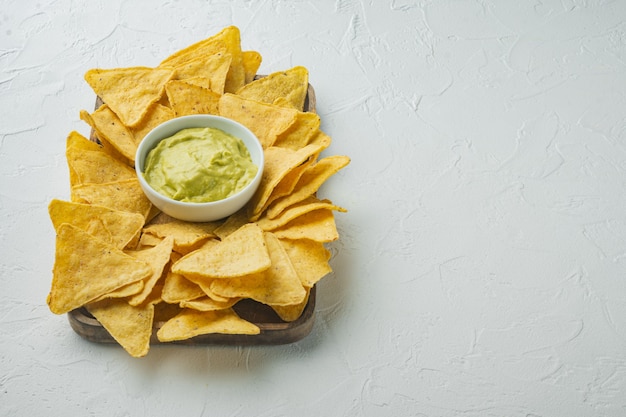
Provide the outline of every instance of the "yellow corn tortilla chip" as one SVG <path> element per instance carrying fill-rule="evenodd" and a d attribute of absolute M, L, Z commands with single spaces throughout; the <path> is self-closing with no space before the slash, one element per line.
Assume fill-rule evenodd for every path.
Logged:
<path fill-rule="evenodd" d="M 248 218 L 245 207 L 244 208 L 235 213 L 230 216 L 219 226 L 212 232 L 222 240 L 227 236 L 237 230 L 242 226 L 248 223 Z"/>
<path fill-rule="evenodd" d="M 245 84 L 252 82 L 255 78 L 262 62 L 262 56 L 259 52 L 255 51 L 247 50 L 249 51 L 242 51 L 242 61 L 244 69 L 245 77 Z"/>
<path fill-rule="evenodd" d="M 141 306 L 132 306 L 123 300 L 114 300 L 106 300 L 86 305 L 87 309 L 125 350 L 133 357 L 144 357 L 149 351 L 153 326 L 155 306 L 149 303 Z"/>
<path fill-rule="evenodd" d="M 248 99 L 271 104 L 278 98 L 283 97 L 292 104 L 296 110 L 303 111 L 304 104 L 308 88 L 308 70 L 300 65 L 284 71 L 275 72 L 265 77 L 259 78 L 245 85 L 235 93 L 239 96 Z"/>
<path fill-rule="evenodd" d="M 172 108 L 177 116 L 182 116 L 196 114 L 209 114 L 218 115 L 218 105 L 221 95 L 209 89 L 196 85 L 191 84 L 185 81 L 172 80 L 167 83 L 165 88 L 167 96 Z"/>
<path fill-rule="evenodd" d="M 230 53 L 220 51 L 210 55 L 201 56 L 185 62 L 175 67 L 175 79 L 179 80 L 205 88 L 219 94 L 223 94 L 227 76 L 232 60 Z"/>
<path fill-rule="evenodd" d="M 152 275 L 144 280 L 144 286 L 142 290 L 128 299 L 128 304 L 135 306 L 144 303 L 151 293 L 162 276 L 166 266 L 170 260 L 174 239 L 171 237 L 165 237 L 157 246 L 147 249 L 130 251 L 126 251 L 127 254 L 146 263 L 152 267 Z"/>
<path fill-rule="evenodd" d="M 103 69 L 92 69 L 86 72 L 85 79 L 96 94 L 104 101 L 126 126 L 134 126 L 140 123 L 151 105 L 159 101 L 163 93 L 165 84 L 176 74 L 173 69 L 140 67 L 127 67 L 125 68 Z"/>
<path fill-rule="evenodd" d="M 134 282 L 107 293 L 95 299 L 90 302 L 96 302 L 101 301 L 106 299 L 119 298 L 124 298 L 132 296 L 140 292 L 144 287 L 144 282 L 141 280 Z"/>
<path fill-rule="evenodd" d="M 83 184 L 75 186 L 71 188 L 71 201 L 81 203 L 99 205 L 116 210 L 138 213 L 146 218 L 151 211 L 152 205 L 143 192 L 137 179 L 135 178 L 100 184 Z"/>
<path fill-rule="evenodd" d="M 249 298 L 265 304 L 274 305 L 289 305 L 301 303 L 307 294 L 285 250 L 276 237 L 268 232 L 264 236 L 271 260 L 270 268 L 261 272 L 239 277 L 213 280 L 210 285 L 212 291 L 224 297 L 234 298 L 238 297 Z"/>
<path fill-rule="evenodd" d="M 273 146 L 290 148 L 290 149 L 297 150 L 307 145 L 319 130 L 321 123 L 321 119 L 317 114 L 309 112 L 298 112 L 295 121 L 289 128 L 279 135 L 273 145 Z"/>
<path fill-rule="evenodd" d="M 280 239 L 289 239 L 293 240 L 304 239 L 309 239 L 318 242 L 331 242 L 337 240 L 339 236 L 336 226 L 333 211 L 329 209 L 319 209 L 304 214 L 291 221 L 282 227 L 272 230 L 272 233 Z"/>
<path fill-rule="evenodd" d="M 311 166 L 306 167 L 305 171 L 299 179 L 294 188 L 290 190 L 288 195 L 284 195 L 277 200 L 273 201 L 267 210 L 267 217 L 273 219 L 282 213 L 287 207 L 300 202 L 314 195 L 319 189 L 330 177 L 349 164 L 350 158 L 346 156 L 333 155 L 320 160 Z"/>
<path fill-rule="evenodd" d="M 150 234 L 162 238 L 170 236 L 174 239 L 174 250 L 180 253 L 188 252 L 190 248 L 194 248 L 197 244 L 204 244 L 207 239 L 216 237 L 214 231 L 218 226 L 219 222 L 187 222 L 171 218 L 163 223 L 156 223 L 145 226 L 143 230 L 144 234 Z"/>
<path fill-rule="evenodd" d="M 184 309 L 176 316 L 163 324 L 157 333 L 158 339 L 162 342 L 167 342 L 179 340 L 185 340 L 200 335 L 213 333 L 230 334 L 245 334 L 254 335 L 260 333 L 260 328 L 254 324 L 240 318 L 231 308 L 214 311 L 198 311 L 190 309 Z"/>
<path fill-rule="evenodd" d="M 266 209 L 269 204 L 271 196 L 278 184 L 291 172 L 312 157 L 316 157 L 322 149 L 323 144 L 317 143 L 307 145 L 302 149 L 295 151 L 287 148 L 271 147 L 264 150 L 265 163 L 260 184 L 257 190 L 248 204 L 248 214 L 252 221 L 257 220 L 262 212 Z"/>
<path fill-rule="evenodd" d="M 112 148 L 132 164 L 134 161 L 137 145 L 133 134 L 130 130 L 119 118 L 108 105 L 104 104 L 91 114 L 84 110 L 80 111 L 80 118 L 92 127 L 100 141 Z"/>
<path fill-rule="evenodd" d="M 119 249 L 123 249 L 136 243 L 144 223 L 144 217 L 140 214 L 110 209 L 106 207 L 88 204 L 76 203 L 54 199 L 48 205 L 49 216 L 56 231 L 63 223 L 69 223 L 106 242 Z"/>
<path fill-rule="evenodd" d="M 279 239 L 300 279 L 302 285 L 306 288 L 311 288 L 325 276 L 330 273 L 332 269 L 329 264 L 331 253 L 325 248 L 323 243 L 307 239 L 290 240 L 288 239 Z"/>
<path fill-rule="evenodd" d="M 214 245 L 199 249 L 184 256 L 172 265 L 171 272 L 182 274 L 189 278 L 193 276 L 203 278 L 225 278 L 250 274 L 262 271 L 270 267 L 271 262 L 265 242 L 262 230 L 255 224 L 251 223 L 243 226 L 220 242 Z"/>
<path fill-rule="evenodd" d="M 165 301 L 172 304 L 177 304 L 183 301 L 194 300 L 205 296 L 206 295 L 202 289 L 195 283 L 187 279 L 180 274 L 174 273 L 170 270 L 166 275 L 161 297 Z"/>
<path fill-rule="evenodd" d="M 217 301 L 207 296 L 205 297 L 199 298 L 192 300 L 184 300 L 180 302 L 181 308 L 187 308 L 199 311 L 209 311 L 222 310 L 234 306 L 240 299 L 238 298 L 228 299 L 225 301 Z"/>
<path fill-rule="evenodd" d="M 283 321 L 288 322 L 292 322 L 300 318 L 309 300 L 310 293 L 310 289 L 306 288 L 306 295 L 302 302 L 297 304 L 281 306 L 277 305 L 272 305 L 270 306 Z"/>
<path fill-rule="evenodd" d="M 278 106 L 246 99 L 233 94 L 224 94 L 219 101 L 219 115 L 232 119 L 242 124 L 252 131 L 257 137 L 264 148 L 270 147 L 276 140 L 279 135 L 290 127 L 295 122 L 298 112 L 297 110 Z"/>
<path fill-rule="evenodd" d="M 115 247 L 70 224 L 62 224 L 57 231 L 55 258 L 51 290 L 47 298 L 47 302 L 51 311 L 56 314 L 66 313 L 87 303 L 107 293 L 133 282 L 147 278 L 152 272 L 152 268 L 147 264 L 132 257 Z"/>
<path fill-rule="evenodd" d="M 149 132 L 157 126 L 177 116 L 171 108 L 156 102 L 148 110 L 140 124 L 130 129 L 133 135 L 135 143 L 138 146 L 141 141 Z"/>
<path fill-rule="evenodd" d="M 290 170 L 279 182 L 274 188 L 264 205 L 264 208 L 268 208 L 274 201 L 288 195 L 290 195 L 293 190 L 308 167 L 315 163 L 317 155 L 315 155 L 310 157 L 304 162 Z"/>
<path fill-rule="evenodd" d="M 83 150 L 71 146 L 66 148 L 66 158 L 71 175 L 70 185 L 76 185 L 84 183 L 95 183 L 110 182 L 124 179 L 135 178 L 136 174 L 134 170 L 126 164 L 112 157 L 101 149 L 97 150 Z"/>

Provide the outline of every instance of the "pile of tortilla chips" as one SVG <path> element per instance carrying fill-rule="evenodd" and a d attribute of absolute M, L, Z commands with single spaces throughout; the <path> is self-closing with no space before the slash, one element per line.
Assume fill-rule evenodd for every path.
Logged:
<path fill-rule="evenodd" d="M 70 201 L 54 200 L 49 203 L 49 214 L 56 233 L 56 250 L 51 289 L 47 301 L 52 313 L 63 314 L 84 306 L 129 354 L 138 358 L 147 354 L 154 329 L 160 342 L 182 340 L 209 333 L 258 335 L 260 327 L 238 316 L 233 306 L 245 298 L 270 306 L 283 321 L 294 321 L 301 315 L 313 286 L 331 271 L 326 243 L 339 239 L 333 212 L 346 210 L 317 196 L 320 185 L 350 162 L 348 156 L 319 156 L 330 145 L 330 138 L 320 130 L 320 117 L 305 107 L 309 85 L 307 70 L 300 66 L 259 78 L 256 73 L 262 60 L 258 52 L 241 50 L 240 31 L 232 25 L 211 37 L 172 54 L 158 66 L 89 70 L 84 77 L 102 103 L 94 112 L 81 111 L 81 118 L 92 128 L 91 140 L 74 131 L 67 136 L 66 150 L 71 192 Z M 142 193 L 134 168 L 135 149 L 146 133 L 159 124 L 174 117 L 200 113 L 218 114 L 238 121 L 252 130 L 263 144 L 266 162 L 262 183 L 250 203 L 239 212 L 218 222 L 192 223 L 173 219 L 158 211 Z"/>

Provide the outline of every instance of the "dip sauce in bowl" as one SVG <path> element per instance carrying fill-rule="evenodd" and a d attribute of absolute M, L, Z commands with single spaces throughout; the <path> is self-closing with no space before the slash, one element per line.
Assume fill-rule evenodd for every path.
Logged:
<path fill-rule="evenodd" d="M 242 208 L 250 199 L 258 187 L 262 175 L 264 160 L 262 147 L 255 135 L 248 129 L 235 121 L 218 116 L 206 115 L 192 115 L 169 120 L 152 130 L 140 143 L 137 150 L 135 166 L 139 181 L 145 194 L 156 207 L 172 217 L 187 221 L 201 222 L 218 220 L 226 217 Z"/>

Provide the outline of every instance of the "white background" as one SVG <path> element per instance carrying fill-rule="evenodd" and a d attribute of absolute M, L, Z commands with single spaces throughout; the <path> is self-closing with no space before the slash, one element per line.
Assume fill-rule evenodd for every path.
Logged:
<path fill-rule="evenodd" d="M 0 415 L 13 416 L 340 416 L 553 417 L 626 416 L 626 1 L 579 0 L 195 1 L 0 1 Z M 54 253 L 54 234 L 46 208 L 52 198 L 69 198 L 64 139 L 72 129 L 88 135 L 89 127 L 78 119 L 80 109 L 93 110 L 94 95 L 82 78 L 87 69 L 155 65 L 172 52 L 207 37 L 232 24 L 240 27 L 243 47 L 262 53 L 261 74 L 301 65 L 308 67 L 324 129 L 334 140 L 326 154 L 348 154 L 353 162 L 328 182 L 319 194 L 350 210 L 336 217 L 341 239 L 331 245 L 333 272 L 319 284 L 316 324 L 310 336 L 295 344 L 275 347 L 154 347 L 145 359 L 132 359 L 121 348 L 88 343 L 72 331 L 65 316 L 52 315 L 46 305 Z"/>

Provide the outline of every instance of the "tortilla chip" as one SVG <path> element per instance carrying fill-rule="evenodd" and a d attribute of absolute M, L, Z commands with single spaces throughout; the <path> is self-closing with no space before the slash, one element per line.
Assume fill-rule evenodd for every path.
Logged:
<path fill-rule="evenodd" d="M 141 122 L 149 107 L 160 99 L 163 93 L 165 84 L 176 74 L 173 69 L 140 67 L 125 67 L 127 68 L 103 69 L 92 69 L 86 72 L 85 79 L 96 94 L 104 101 L 126 126 L 134 126 Z"/>
<path fill-rule="evenodd" d="M 70 224 L 62 224 L 57 231 L 55 259 L 51 290 L 47 298 L 47 302 L 51 311 L 56 314 L 66 313 L 87 303 L 109 292 L 136 281 L 145 279 L 152 274 L 152 268 L 146 263 L 133 258 L 117 248 Z"/>
<path fill-rule="evenodd" d="M 173 109 L 159 103 L 156 103 L 150 107 L 140 124 L 130 129 L 133 135 L 135 143 L 137 146 L 150 131 L 159 125 L 177 116 L 176 115 Z"/>
<path fill-rule="evenodd" d="M 232 60 L 232 56 L 226 52 L 218 52 L 211 55 L 200 56 L 175 67 L 176 73 L 175 79 L 199 86 L 219 94 L 223 94 L 227 76 Z"/>
<path fill-rule="evenodd" d="M 219 115 L 232 119 L 242 124 L 252 131 L 257 137 L 265 149 L 273 145 L 279 135 L 290 127 L 295 121 L 298 113 L 296 109 L 291 109 L 246 99 L 233 94 L 224 94 L 219 101 Z"/>
<path fill-rule="evenodd" d="M 68 223 L 120 249 L 135 245 L 144 223 L 144 217 L 139 214 L 116 210 L 101 206 L 77 203 L 54 199 L 49 203 L 48 210 L 55 231 L 64 223 Z"/>
<path fill-rule="evenodd" d="M 302 302 L 297 304 L 281 306 L 277 305 L 272 305 L 270 306 L 283 321 L 288 322 L 292 322 L 300 318 L 303 312 L 306 307 L 310 297 L 310 289 L 306 288 L 306 295 Z"/>
<path fill-rule="evenodd" d="M 195 283 L 187 279 L 180 274 L 169 271 L 166 275 L 162 292 L 162 299 L 168 303 L 177 304 L 183 301 L 187 301 L 197 299 L 206 296 L 203 290 Z"/>
<path fill-rule="evenodd" d="M 300 202 L 314 195 L 319 189 L 330 177 L 349 164 L 350 160 L 347 156 L 341 156 L 337 155 L 324 158 L 318 161 L 313 166 L 308 166 L 293 189 L 289 191 L 289 195 L 285 195 L 271 204 L 267 210 L 267 217 L 273 219 L 282 213 L 287 207 Z"/>
<path fill-rule="evenodd" d="M 179 303 L 182 308 L 188 308 L 199 311 L 209 311 L 222 310 L 234 306 L 240 299 L 238 298 L 228 299 L 225 301 L 217 301 L 207 296 L 188 301 L 184 300 Z"/>
<path fill-rule="evenodd" d="M 134 306 L 144 303 L 153 290 L 155 286 L 162 276 L 165 268 L 169 261 L 173 246 L 174 239 L 171 237 L 166 237 L 156 246 L 151 248 L 125 252 L 129 255 L 146 263 L 152 267 L 152 275 L 144 280 L 144 288 L 138 293 L 129 298 L 128 303 Z"/>
<path fill-rule="evenodd" d="M 265 163 L 261 181 L 255 194 L 248 204 L 249 210 L 249 215 L 252 220 L 257 220 L 260 215 L 267 206 L 272 193 L 281 180 L 291 172 L 311 157 L 317 155 L 323 146 L 319 144 L 310 144 L 297 151 L 289 149 L 276 147 L 270 147 L 264 151 Z"/>
<path fill-rule="evenodd" d="M 255 51 L 242 51 L 242 61 L 244 69 L 245 77 L 245 84 L 252 82 L 255 78 L 262 62 L 262 56 L 259 52 Z"/>
<path fill-rule="evenodd" d="M 130 130 L 119 118 L 108 105 L 104 104 L 91 114 L 84 110 L 80 112 L 81 119 L 90 125 L 95 132 L 99 140 L 111 147 L 133 165 L 137 146 L 134 136 Z"/>
<path fill-rule="evenodd" d="M 244 276 L 224 279 L 216 279 L 211 282 L 211 290 L 224 297 L 237 298 L 235 297 L 249 298 L 265 304 L 276 305 L 289 305 L 301 303 L 307 294 L 285 250 L 276 237 L 268 232 L 264 235 L 271 261 L 271 267 L 264 271 Z"/>
<path fill-rule="evenodd" d="M 278 98 L 282 97 L 288 100 L 296 110 L 303 111 L 304 104 L 308 88 L 308 71 L 305 67 L 297 66 L 285 71 L 275 72 L 265 77 L 259 78 L 245 85 L 236 92 L 237 95 L 247 99 L 271 104 Z"/>
<path fill-rule="evenodd" d="M 293 240 L 304 239 L 309 239 L 318 242 L 331 242 L 337 240 L 339 236 L 336 226 L 333 211 L 329 209 L 320 209 L 306 213 L 291 221 L 284 226 L 273 230 L 272 233 L 281 239 L 289 239 Z"/>
<path fill-rule="evenodd" d="M 299 112 L 294 123 L 285 131 L 279 135 L 273 145 L 279 147 L 283 147 L 297 150 L 307 145 L 310 141 L 317 133 L 321 124 L 321 119 L 317 114 L 308 112 Z"/>
<path fill-rule="evenodd" d="M 254 335 L 260 333 L 260 328 L 254 324 L 242 319 L 230 308 L 221 310 L 204 312 L 190 309 L 184 309 L 176 316 L 168 321 L 158 330 L 157 335 L 158 339 L 162 342 L 167 342 L 179 340 L 185 340 L 200 335 L 213 333 L 230 334 L 245 334 Z"/>
<path fill-rule="evenodd" d="M 182 116 L 196 114 L 209 114 L 218 115 L 218 105 L 221 95 L 209 89 L 196 85 L 191 84 L 185 81 L 172 80 L 167 83 L 165 88 L 167 96 L 172 108 L 177 116 Z"/>
<path fill-rule="evenodd" d="M 169 222 L 151 224 L 144 227 L 144 234 L 150 234 L 162 238 L 170 236 L 174 239 L 174 250 L 180 253 L 187 252 L 192 248 L 199 244 L 203 244 L 207 239 L 216 237 L 213 231 L 218 227 L 219 223 L 215 222 L 188 222 L 170 218 Z"/>
<path fill-rule="evenodd" d="M 302 284 L 306 288 L 311 288 L 325 276 L 333 271 L 329 265 L 330 253 L 324 246 L 323 243 L 307 239 L 292 240 L 284 239 L 279 240 L 285 250 Z"/>
<path fill-rule="evenodd" d="M 87 309 L 125 350 L 133 357 L 143 357 L 149 352 L 150 340 L 152 333 L 155 308 L 153 304 L 148 304 L 140 306 L 132 306 L 123 300 L 104 300 L 99 302 L 87 305 Z"/>
<path fill-rule="evenodd" d="M 124 211 L 141 214 L 145 219 L 150 212 L 152 205 L 143 192 L 137 178 L 129 179 L 106 183 L 98 184 L 82 184 L 71 188 L 71 200 L 74 202 L 98 205 L 110 208 L 114 210 Z"/>
<path fill-rule="evenodd" d="M 199 249 L 186 255 L 172 265 L 172 272 L 183 274 L 188 277 L 193 276 L 204 278 L 225 278 L 250 274 L 262 271 L 270 267 L 271 262 L 263 236 L 262 230 L 255 224 L 250 223 L 243 226 L 220 242 L 205 249 Z"/>

